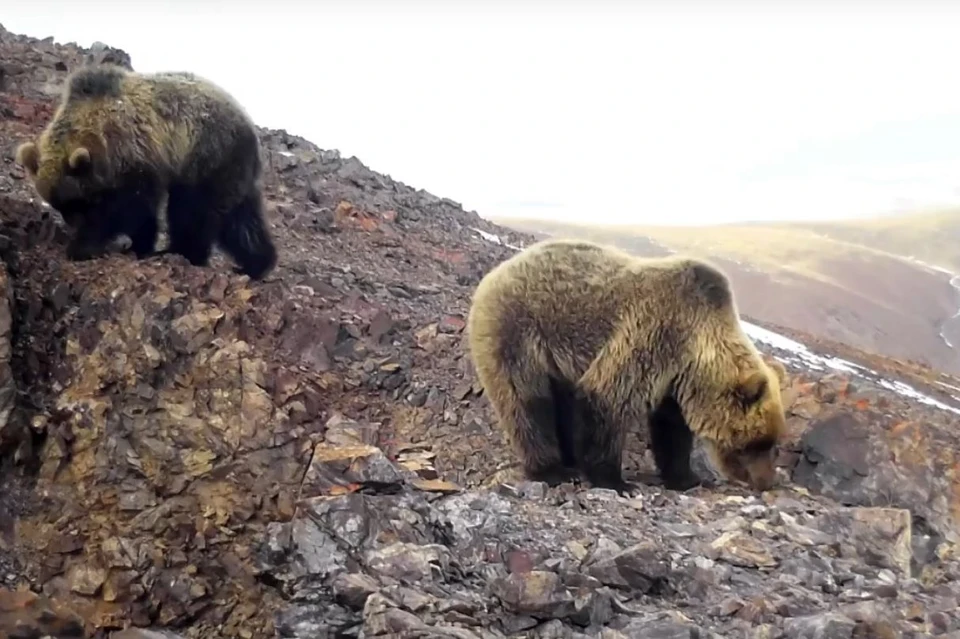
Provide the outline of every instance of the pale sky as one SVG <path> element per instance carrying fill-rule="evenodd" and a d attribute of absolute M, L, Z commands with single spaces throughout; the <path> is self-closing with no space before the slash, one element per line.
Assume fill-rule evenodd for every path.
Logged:
<path fill-rule="evenodd" d="M 485 216 L 530 216 L 594 222 L 653 224 L 695 224 L 752 219 L 828 219 L 960 203 L 960 3 L 924 0 L 828 2 L 695 0 L 580 1 L 492 0 L 324 0 L 115 2 L 33 0 L 7 3 L 0 20 L 10 31 L 88 46 L 98 40 L 128 51 L 137 71 L 188 70 L 208 77 L 233 92 L 260 125 L 286 129 L 328 150 L 333 148 L 407 184 L 459 202 Z"/>

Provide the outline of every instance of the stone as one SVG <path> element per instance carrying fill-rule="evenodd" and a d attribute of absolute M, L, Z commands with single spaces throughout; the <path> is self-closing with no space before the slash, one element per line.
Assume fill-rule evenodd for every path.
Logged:
<path fill-rule="evenodd" d="M 448 548 L 437 545 L 423 546 L 398 542 L 369 553 L 365 559 L 365 563 L 373 573 L 405 583 L 428 581 L 433 579 L 435 574 L 441 575 L 448 569 L 451 559 Z"/>
<path fill-rule="evenodd" d="M 72 591 L 84 595 L 95 595 L 99 590 L 106 580 L 108 573 L 106 570 L 98 566 L 78 563 L 73 565 L 68 569 L 66 578 Z"/>
<path fill-rule="evenodd" d="M 710 543 L 710 547 L 719 552 L 720 559 L 737 566 L 756 568 L 770 568 L 776 566 L 777 561 L 759 540 L 753 537 L 738 531 L 728 531 Z"/>
<path fill-rule="evenodd" d="M 353 491 L 367 485 L 390 489 L 395 489 L 403 482 L 403 478 L 394 465 L 390 463 L 379 448 L 365 445 L 343 446 L 333 446 L 322 442 L 315 447 L 312 460 L 301 485 L 300 499 L 305 499 L 326 494 L 335 495 Z"/>
<path fill-rule="evenodd" d="M 601 552 L 595 554 L 593 563 L 589 565 L 588 574 L 606 585 L 643 592 L 656 591 L 666 586 L 670 575 L 670 563 L 660 545 L 653 542 L 641 542 L 622 551 L 611 555 L 612 550 L 605 553 Z"/>
<path fill-rule="evenodd" d="M 620 630 L 620 636 L 636 639 L 698 639 L 701 635 L 695 625 L 666 620 L 656 621 L 643 621 L 635 620 Z"/>
<path fill-rule="evenodd" d="M 823 613 L 792 619 L 788 619 L 784 626 L 784 634 L 787 639 L 852 639 L 856 624 L 853 620 L 841 615 L 833 613 Z"/>
<path fill-rule="evenodd" d="M 539 618 L 563 618 L 571 616 L 576 610 L 574 595 L 562 585 L 559 575 L 553 572 L 539 570 L 513 573 L 502 579 L 496 588 L 497 596 L 511 613 L 528 615 Z"/>
<path fill-rule="evenodd" d="M 818 519 L 818 529 L 834 534 L 842 557 L 853 558 L 873 566 L 895 570 L 901 577 L 908 578 L 911 574 L 912 546 L 911 542 L 912 522 L 910 511 L 904 509 L 882 508 L 847 508 L 825 513 Z"/>
<path fill-rule="evenodd" d="M 342 573 L 335 578 L 333 585 L 334 598 L 340 603 L 355 610 L 362 610 L 368 597 L 379 589 L 380 585 L 374 578 L 368 575 L 355 573 Z"/>
<path fill-rule="evenodd" d="M 109 639 L 184 639 L 182 635 L 164 630 L 150 630 L 133 628 L 129 628 L 124 630 L 113 633 Z"/>
<path fill-rule="evenodd" d="M 955 502 L 952 495 L 960 495 L 960 479 L 952 470 L 959 461 L 946 432 L 935 427 L 872 411 L 840 412 L 811 423 L 801 439 L 803 454 L 793 473 L 793 478 L 798 484 L 846 505 L 870 507 L 877 504 L 909 510 L 914 516 L 923 518 L 938 535 L 954 543 L 960 540 L 960 501 Z"/>
<path fill-rule="evenodd" d="M 15 591 L 0 587 L 0 635 L 14 639 L 18 637 L 26 638 L 50 635 L 67 638 L 84 636 L 84 620 L 75 610 L 45 596 L 28 591 Z"/>
<path fill-rule="evenodd" d="M 453 334 L 462 332 L 466 326 L 466 321 L 462 316 L 448 315 L 443 317 L 437 325 L 437 329 L 439 333 Z"/>

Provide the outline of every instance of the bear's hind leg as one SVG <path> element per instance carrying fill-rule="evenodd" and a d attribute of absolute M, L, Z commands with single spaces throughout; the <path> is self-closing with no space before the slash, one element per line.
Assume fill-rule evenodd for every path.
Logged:
<path fill-rule="evenodd" d="M 693 435 L 684 418 L 679 405 L 673 397 L 667 396 L 656 408 L 649 417 L 649 428 L 652 452 L 661 478 L 666 488 L 673 490 L 683 491 L 700 484 L 700 480 L 692 471 L 690 461 L 693 444 Z"/>
<path fill-rule="evenodd" d="M 549 381 L 551 394 L 553 399 L 553 416 L 558 444 L 563 465 L 575 471 L 577 466 L 575 449 L 576 443 L 576 434 L 582 426 L 579 419 L 578 408 L 576 398 L 576 388 L 571 384 L 551 376 Z"/>
<path fill-rule="evenodd" d="M 218 240 L 223 249 L 237 262 L 236 272 L 245 274 L 255 280 L 261 279 L 274 268 L 277 261 L 277 253 L 264 219 L 262 197 L 258 189 L 245 197 L 228 212 L 221 223 Z"/>
<path fill-rule="evenodd" d="M 542 481 L 552 486 L 567 482 L 579 482 L 579 474 L 569 457 L 570 442 L 565 431 L 560 425 L 563 419 L 557 412 L 556 398 L 551 394 L 526 400 L 522 406 L 524 428 L 518 430 L 519 438 L 524 451 L 524 468 L 526 476 L 532 481 Z"/>
<path fill-rule="evenodd" d="M 622 453 L 625 441 L 625 428 L 604 408 L 593 397 L 583 393 L 580 397 L 578 413 L 582 423 L 577 432 L 579 462 L 582 472 L 594 487 L 612 489 L 626 495 L 636 490 L 636 484 L 623 480 L 622 467 Z"/>
<path fill-rule="evenodd" d="M 214 221 L 216 213 L 210 210 L 210 199 L 201 189 L 178 184 L 169 187 L 167 208 L 168 214 L 168 228 L 170 239 L 169 248 L 163 253 L 173 253 L 182 255 L 194 266 L 207 266 L 213 248 L 215 228 Z"/>
<path fill-rule="evenodd" d="M 577 470 L 565 466 L 557 431 L 555 399 L 547 376 L 540 371 L 522 368 L 514 369 L 500 360 L 494 369 L 483 376 L 484 391 L 496 412 L 498 420 L 522 462 L 524 476 L 530 481 L 543 481 L 551 486 L 578 479 Z"/>

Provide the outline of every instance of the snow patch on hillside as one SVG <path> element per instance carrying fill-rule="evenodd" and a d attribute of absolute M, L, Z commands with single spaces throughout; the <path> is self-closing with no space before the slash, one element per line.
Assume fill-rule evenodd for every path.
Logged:
<path fill-rule="evenodd" d="M 490 233 L 474 227 L 469 227 L 474 231 L 483 239 L 494 244 L 501 245 L 514 250 L 518 251 L 522 250 L 522 246 L 513 245 L 502 240 L 498 235 Z"/>
<path fill-rule="evenodd" d="M 752 340 L 766 344 L 781 352 L 773 355 L 782 362 L 818 371 L 829 369 L 846 372 L 871 381 L 881 387 L 918 402 L 960 415 L 960 408 L 948 405 L 926 395 L 909 385 L 899 381 L 885 379 L 877 372 L 841 358 L 821 356 L 814 353 L 801 343 L 753 324 L 741 320 L 742 327 Z M 959 402 L 960 397 L 950 395 Z"/>

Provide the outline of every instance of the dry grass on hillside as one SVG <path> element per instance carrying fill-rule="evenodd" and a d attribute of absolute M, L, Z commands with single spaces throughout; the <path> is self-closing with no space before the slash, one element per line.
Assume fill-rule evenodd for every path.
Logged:
<path fill-rule="evenodd" d="M 676 227 L 637 225 L 621 226 L 581 225 L 529 219 L 497 219 L 496 223 L 517 228 L 592 238 L 603 241 L 623 240 L 624 235 L 650 237 L 675 250 L 714 254 L 763 266 L 787 267 L 807 275 L 823 275 L 818 266 L 818 258 L 827 254 L 834 258 L 847 254 L 862 253 L 864 257 L 911 257 L 960 272 L 960 209 L 947 209 L 867 219 L 855 219 L 832 222 L 801 222 L 730 224 L 696 227 Z"/>
<path fill-rule="evenodd" d="M 849 220 L 827 223 L 794 223 L 785 226 L 826 234 L 834 238 L 904 256 L 912 256 L 929 263 L 960 272 L 960 209 L 943 210 L 862 220 Z"/>

